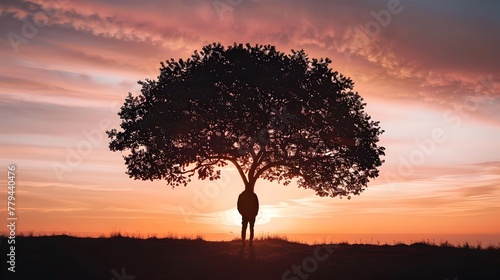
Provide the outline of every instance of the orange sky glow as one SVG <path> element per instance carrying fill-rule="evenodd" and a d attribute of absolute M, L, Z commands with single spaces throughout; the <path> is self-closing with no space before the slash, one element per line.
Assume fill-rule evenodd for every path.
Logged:
<path fill-rule="evenodd" d="M 60 232 L 97 235 L 119 231 L 131 233 L 192 235 L 222 233 L 234 238 L 240 230 L 240 217 L 235 207 L 238 194 L 243 190 L 243 183 L 234 167 L 228 164 L 218 181 L 193 181 L 186 187 L 171 188 L 161 181 L 136 181 L 128 177 L 122 155 L 109 151 L 106 130 L 120 126 L 118 111 L 127 93 L 140 94 L 139 80 L 156 77 L 160 60 L 186 58 L 206 44 L 217 42 L 228 45 L 234 42 L 275 45 L 281 52 L 290 53 L 290 49 L 304 49 L 311 58 L 330 57 L 332 68 L 351 78 L 355 84 L 354 89 L 367 101 L 366 111 L 385 131 L 379 143 L 387 149 L 378 179 L 371 181 L 366 191 L 350 200 L 319 197 L 311 190 L 300 189 L 293 183 L 287 186 L 259 179 L 255 188 L 261 207 L 256 228 L 257 233 L 289 235 L 298 234 L 422 234 L 428 236 L 478 234 L 494 235 L 493 242 L 500 242 L 500 77 L 499 35 L 500 20 L 494 12 L 499 10 L 499 4 L 480 4 L 473 1 L 336 1 L 205 1 L 197 0 L 157 1 L 11 0 L 0 3 L 0 188 L 0 217 L 7 217 L 7 165 L 16 164 L 16 205 L 19 231 L 39 233 Z"/>

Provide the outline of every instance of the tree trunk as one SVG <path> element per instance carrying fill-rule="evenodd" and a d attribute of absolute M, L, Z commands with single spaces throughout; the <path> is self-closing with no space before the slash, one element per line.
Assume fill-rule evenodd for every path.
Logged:
<path fill-rule="evenodd" d="M 257 180 L 250 180 L 250 182 L 248 182 L 245 186 L 245 190 L 249 191 L 253 193 L 254 193 L 254 189 L 256 181 Z"/>

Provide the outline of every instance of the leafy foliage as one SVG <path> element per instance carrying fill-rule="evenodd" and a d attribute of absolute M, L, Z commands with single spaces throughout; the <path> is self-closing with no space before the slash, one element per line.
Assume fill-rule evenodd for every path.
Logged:
<path fill-rule="evenodd" d="M 378 168 L 383 162 L 380 158 L 384 153 L 384 148 L 377 145 L 381 132 L 379 122 L 373 121 L 364 111 L 365 104 L 360 96 L 353 91 L 353 81 L 329 68 L 330 59 L 310 59 L 303 50 L 286 55 L 271 46 L 235 44 L 226 48 L 219 43 L 205 46 L 186 60 L 170 60 L 161 64 L 160 74 L 156 80 L 138 81 L 142 86 L 141 94 L 137 96 L 128 95 L 119 115 L 122 120 L 121 130 L 113 129 L 107 132 L 111 140 L 109 146 L 112 151 L 128 151 L 124 158 L 128 169 L 127 174 L 135 179 L 149 180 L 162 179 L 172 186 L 186 185 L 197 172 L 199 178 L 214 180 L 220 178 L 220 168 L 229 164 L 235 165 L 246 187 L 253 190 L 257 178 L 280 182 L 286 185 L 296 178 L 299 187 L 313 189 L 320 196 L 347 196 L 359 193 L 365 189 L 370 178 L 378 176 Z"/>

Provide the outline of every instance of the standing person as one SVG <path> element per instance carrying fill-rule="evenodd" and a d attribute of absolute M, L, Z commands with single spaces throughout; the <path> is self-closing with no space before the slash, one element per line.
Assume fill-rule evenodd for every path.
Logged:
<path fill-rule="evenodd" d="M 245 242 L 246 234 L 247 224 L 250 224 L 250 242 L 252 245 L 254 234 L 254 226 L 256 218 L 259 208 L 259 203 L 257 195 L 251 190 L 246 189 L 239 195 L 237 203 L 237 208 L 239 212 L 242 216 L 242 230 L 241 234 L 242 242 Z"/>

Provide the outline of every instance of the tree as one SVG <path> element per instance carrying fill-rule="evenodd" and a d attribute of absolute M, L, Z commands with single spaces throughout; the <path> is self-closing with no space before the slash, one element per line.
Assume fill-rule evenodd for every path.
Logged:
<path fill-rule="evenodd" d="M 113 129 L 108 132 L 111 151 L 128 151 L 124 158 L 128 169 L 127 174 L 135 179 L 150 180 L 164 180 L 173 187 L 187 184 L 196 173 L 199 179 L 220 179 L 220 169 L 230 163 L 236 167 L 246 188 L 253 191 L 258 178 L 288 185 L 295 178 L 299 187 L 312 189 L 320 196 L 344 196 L 357 195 L 365 189 L 370 179 L 378 176 L 378 168 L 383 162 L 380 158 L 384 153 L 384 148 L 377 145 L 378 137 L 384 131 L 364 111 L 365 104 L 360 96 L 353 91 L 353 81 L 329 68 L 330 59 L 309 59 L 306 53 L 302 50 L 286 55 L 272 46 L 234 44 L 226 48 L 218 42 L 205 46 L 186 60 L 171 60 L 161 63 L 160 73 L 157 79 L 137 82 L 143 87 L 139 96 L 128 95 L 119 113 L 122 122 L 120 131 Z"/>

